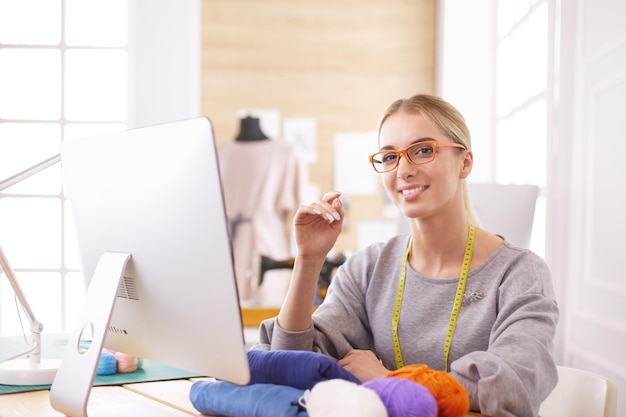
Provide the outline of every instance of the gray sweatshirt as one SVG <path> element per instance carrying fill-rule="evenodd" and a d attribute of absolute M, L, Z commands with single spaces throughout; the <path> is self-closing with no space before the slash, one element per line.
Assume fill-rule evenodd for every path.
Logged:
<path fill-rule="evenodd" d="M 530 251 L 516 247 L 505 241 L 489 258 L 469 272 L 465 289 L 466 300 L 461 306 L 449 354 L 450 373 L 468 389 L 472 409 L 488 416 L 536 417 L 541 403 L 556 385 L 557 373 L 551 352 L 559 314 L 553 291 L 549 269 L 542 259 Z M 376 243 L 357 253 L 338 269 L 324 301 L 314 313 L 312 328 L 302 332 L 288 332 L 278 326 L 275 318 L 263 321 L 256 349 L 316 350 L 339 359 L 352 349 L 372 350 L 387 369 L 396 370 L 392 333 L 392 317 L 398 281 L 409 236 L 395 236 L 386 243 Z M 435 279 L 418 274 L 408 266 L 398 332 L 404 364 L 425 364 L 436 370 L 445 370 L 444 343 L 459 278 Z"/>

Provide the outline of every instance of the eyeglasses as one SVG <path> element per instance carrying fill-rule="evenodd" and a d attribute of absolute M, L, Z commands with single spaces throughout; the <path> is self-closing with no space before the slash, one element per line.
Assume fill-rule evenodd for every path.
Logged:
<path fill-rule="evenodd" d="M 430 140 L 416 143 L 402 150 L 387 150 L 381 151 L 369 156 L 369 160 L 376 172 L 381 173 L 387 172 L 395 169 L 399 165 L 400 156 L 404 155 L 411 164 L 418 165 L 428 163 L 434 160 L 438 147 L 453 147 L 466 149 L 466 147 L 458 143 L 440 142 L 433 140 Z"/>

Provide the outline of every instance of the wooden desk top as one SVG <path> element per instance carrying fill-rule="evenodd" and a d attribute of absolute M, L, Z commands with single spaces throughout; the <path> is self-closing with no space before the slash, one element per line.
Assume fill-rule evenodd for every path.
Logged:
<path fill-rule="evenodd" d="M 89 400 L 88 411 L 89 417 L 132 415 L 138 416 L 146 415 L 138 412 L 143 407 L 149 408 L 151 415 L 158 415 L 159 411 L 165 416 L 178 417 L 200 416 L 199 412 L 188 413 L 162 402 L 150 399 L 122 386 L 103 386 L 93 388 Z M 5 417 L 60 417 L 65 416 L 52 408 L 49 401 L 49 390 L 0 395 L 0 416 Z M 158 411 L 152 413 L 153 409 Z"/>
<path fill-rule="evenodd" d="M 150 407 L 150 417 L 164 417 L 187 417 L 192 416 L 199 417 L 204 415 L 195 410 L 189 399 L 189 392 L 191 385 L 195 380 L 173 380 L 166 381 L 139 383 L 120 386 L 108 386 L 94 387 L 91 392 L 88 409 L 89 417 L 100 417 L 107 416 L 111 417 L 130 416 L 138 417 L 144 415 L 145 407 Z M 0 395 L 0 417 L 62 417 L 63 415 L 52 408 L 49 401 L 49 390 Z M 477 413 L 468 413 L 465 417 L 482 417 Z"/>

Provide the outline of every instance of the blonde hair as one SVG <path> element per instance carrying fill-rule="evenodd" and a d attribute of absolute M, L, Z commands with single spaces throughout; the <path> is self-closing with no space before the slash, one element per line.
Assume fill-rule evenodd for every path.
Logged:
<path fill-rule="evenodd" d="M 433 95 L 419 94 L 406 99 L 399 99 L 393 102 L 387 109 L 380 121 L 378 127 L 378 138 L 380 141 L 380 133 L 383 125 L 388 117 L 399 112 L 404 112 L 412 114 L 418 114 L 426 117 L 434 123 L 443 133 L 447 138 L 453 142 L 463 145 L 466 149 L 471 150 L 471 138 L 470 133 L 463 116 L 454 106 L 442 99 Z M 465 179 L 463 183 L 464 207 L 466 212 L 471 223 L 479 225 L 478 219 L 473 209 L 469 192 L 469 188 Z"/>

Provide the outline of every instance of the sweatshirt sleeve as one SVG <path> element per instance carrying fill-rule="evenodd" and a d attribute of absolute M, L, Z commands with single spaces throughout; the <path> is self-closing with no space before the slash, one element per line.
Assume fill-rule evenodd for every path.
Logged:
<path fill-rule="evenodd" d="M 552 354 L 553 341 L 559 316 L 558 307 L 553 296 L 549 270 L 543 261 L 538 260 L 534 262 L 524 262 L 511 266 L 498 291 L 498 315 L 490 333 L 489 348 L 485 351 L 474 351 L 463 356 L 451 364 L 451 373 L 469 390 L 472 409 L 480 410 L 483 415 L 498 416 L 537 417 L 540 405 L 556 385 L 558 377 Z"/>
<path fill-rule="evenodd" d="M 300 332 L 293 332 L 280 328 L 276 318 L 271 318 L 261 323 L 259 335 L 259 342 L 252 348 L 256 349 L 285 350 L 309 350 L 326 354 L 336 359 L 340 359 L 352 349 L 374 350 L 373 338 L 369 323 L 365 301 L 365 294 L 367 290 L 367 277 L 372 273 L 367 271 L 370 266 L 364 261 L 367 257 L 355 255 L 343 265 L 339 267 L 330 285 L 324 302 L 317 308 L 312 318 L 312 326 L 307 330 Z"/>
<path fill-rule="evenodd" d="M 325 330 L 319 329 L 314 323 L 309 329 L 299 332 L 288 331 L 280 327 L 275 317 L 263 321 L 260 326 L 259 333 L 259 341 L 251 348 L 255 350 L 297 350 L 319 352 L 339 360 L 349 351 L 353 348 L 344 335 L 335 328 L 331 326 Z"/>

